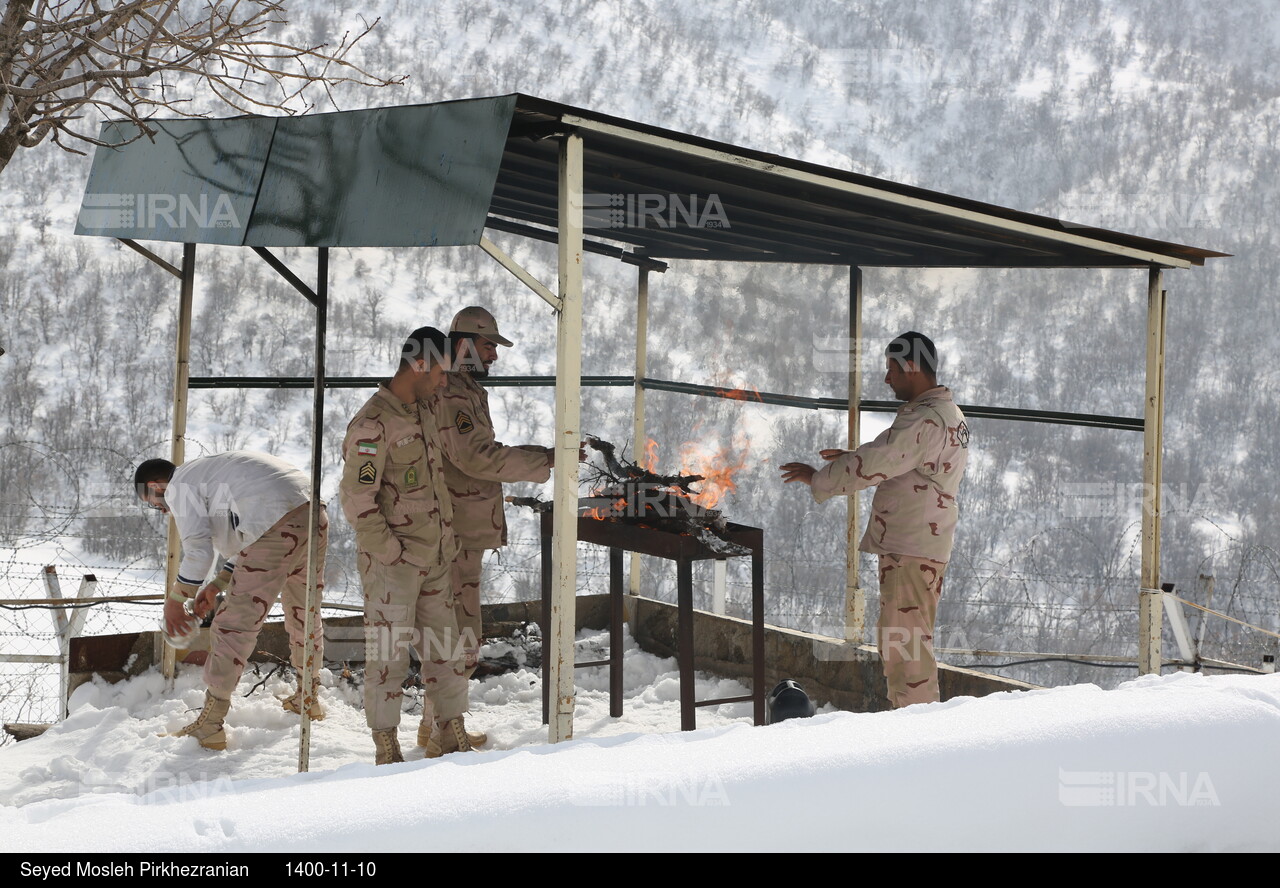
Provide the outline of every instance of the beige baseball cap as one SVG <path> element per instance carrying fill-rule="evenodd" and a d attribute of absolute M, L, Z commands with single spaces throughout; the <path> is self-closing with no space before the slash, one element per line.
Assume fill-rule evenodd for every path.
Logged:
<path fill-rule="evenodd" d="M 486 339 L 503 346 L 511 347 L 513 343 L 499 334 L 496 321 L 490 312 L 481 306 L 470 306 L 459 311 L 453 320 L 450 332 L 472 334 Z"/>

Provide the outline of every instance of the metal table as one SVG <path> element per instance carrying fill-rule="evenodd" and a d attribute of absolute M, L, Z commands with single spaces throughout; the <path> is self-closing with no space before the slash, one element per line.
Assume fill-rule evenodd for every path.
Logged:
<path fill-rule="evenodd" d="M 750 695 L 695 701 L 692 566 L 694 561 L 743 557 L 717 554 L 693 536 L 622 521 L 580 517 L 578 523 L 578 540 L 609 548 L 610 573 L 610 657 L 606 660 L 573 664 L 575 669 L 608 665 L 610 678 L 610 717 L 623 716 L 622 628 L 624 621 L 623 552 L 634 552 L 677 562 L 677 654 L 679 673 L 682 730 L 696 730 L 696 707 L 751 701 L 755 725 L 765 724 L 764 656 L 763 529 L 729 523 L 724 538 L 750 550 L 752 573 L 752 691 Z M 551 625 L 552 550 L 552 510 L 541 512 L 542 560 L 542 629 Z M 549 659 L 543 656 L 543 723 L 548 722 L 550 707 Z"/>

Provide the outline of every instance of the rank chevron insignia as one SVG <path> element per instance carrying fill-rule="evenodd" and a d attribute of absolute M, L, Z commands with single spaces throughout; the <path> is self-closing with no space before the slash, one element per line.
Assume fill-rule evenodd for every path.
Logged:
<path fill-rule="evenodd" d="M 469 415 L 464 412 L 460 411 L 456 414 L 455 420 L 455 424 L 460 434 L 465 434 L 474 429 L 474 425 Z"/>
<path fill-rule="evenodd" d="M 367 461 L 358 469 L 358 481 L 362 484 L 373 484 L 376 480 L 376 470 L 371 461 Z"/>

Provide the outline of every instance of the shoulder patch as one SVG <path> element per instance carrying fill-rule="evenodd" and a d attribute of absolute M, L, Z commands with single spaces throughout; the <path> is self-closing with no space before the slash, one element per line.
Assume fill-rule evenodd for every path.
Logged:
<path fill-rule="evenodd" d="M 956 437 L 961 447 L 967 449 L 970 437 L 968 428 L 966 422 L 962 421 L 956 428 Z"/>
<path fill-rule="evenodd" d="M 468 414 L 462 411 L 457 411 L 455 418 L 455 425 L 459 433 L 464 434 L 468 433 L 474 429 L 474 423 Z"/>
<path fill-rule="evenodd" d="M 358 469 L 358 481 L 362 484 L 371 484 L 375 483 L 377 476 L 376 470 L 371 461 L 367 461 Z"/>

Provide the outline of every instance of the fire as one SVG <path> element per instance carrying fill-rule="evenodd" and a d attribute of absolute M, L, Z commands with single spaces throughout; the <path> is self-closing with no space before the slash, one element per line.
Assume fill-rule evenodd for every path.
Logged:
<path fill-rule="evenodd" d="M 736 491 L 734 476 L 746 466 L 750 447 L 742 441 L 740 451 L 736 453 L 729 447 L 713 448 L 696 441 L 688 441 L 681 445 L 680 459 L 681 463 L 680 473 L 684 475 L 700 475 L 705 479 L 698 483 L 699 491 L 689 497 L 695 504 L 708 509 L 715 508 L 727 495 Z M 645 469 L 657 473 L 657 443 L 649 438 L 645 451 Z M 683 491 L 672 488 L 673 495 L 685 496 Z"/>
<path fill-rule="evenodd" d="M 733 400 L 762 402 L 762 398 L 758 390 L 754 388 L 748 389 L 722 389 L 717 393 L 722 397 Z"/>
<path fill-rule="evenodd" d="M 681 451 L 682 473 L 702 475 L 704 479 L 699 485 L 700 491 L 692 497 L 694 502 L 705 508 L 715 508 L 727 495 L 736 491 L 734 476 L 745 467 L 749 448 L 745 447 L 736 455 L 729 447 L 721 447 L 713 453 L 696 442 L 685 442 Z"/>
<path fill-rule="evenodd" d="M 657 443 L 654 439 L 649 438 L 646 443 L 644 456 L 643 460 L 640 464 L 646 471 L 657 473 Z"/>

